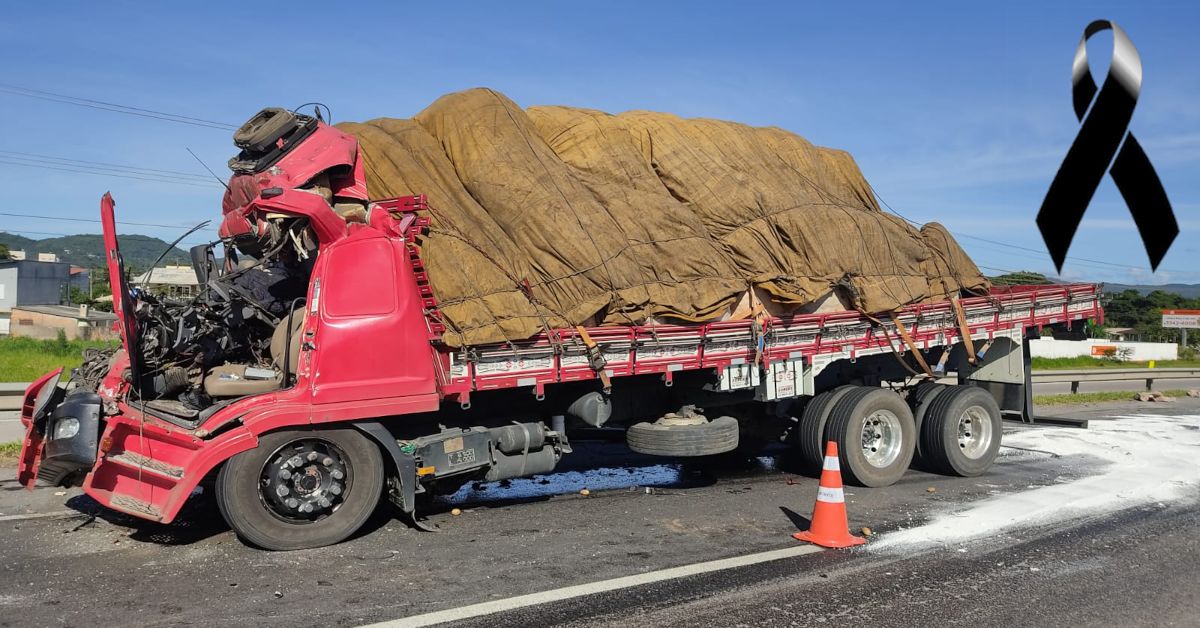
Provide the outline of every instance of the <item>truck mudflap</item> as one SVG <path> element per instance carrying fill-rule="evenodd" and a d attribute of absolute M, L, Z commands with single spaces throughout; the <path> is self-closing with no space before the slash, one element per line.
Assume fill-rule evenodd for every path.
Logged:
<path fill-rule="evenodd" d="M 59 393 L 58 385 L 63 369 L 58 368 L 33 382 L 25 391 L 20 412 L 20 419 L 26 430 L 18 462 L 18 482 L 31 491 L 36 482 L 38 469 L 41 462 L 45 443 L 44 433 L 45 419 L 55 398 Z"/>

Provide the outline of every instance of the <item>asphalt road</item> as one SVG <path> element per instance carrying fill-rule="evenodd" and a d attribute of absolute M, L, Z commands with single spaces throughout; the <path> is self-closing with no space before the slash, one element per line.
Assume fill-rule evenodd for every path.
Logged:
<path fill-rule="evenodd" d="M 241 545 L 201 495 L 178 522 L 164 527 L 102 511 L 76 489 L 20 490 L 9 466 L 0 477 L 0 565 L 0 625 L 243 625 L 249 620 L 265 626 L 349 626 L 404 618 L 418 626 L 433 613 L 448 612 L 466 625 L 781 625 L 860 621 L 887 626 L 927 624 L 1196 625 L 1195 600 L 1200 591 L 1200 510 L 1200 467 L 1178 461 L 1200 459 L 1200 399 L 1166 404 L 1111 404 L 1056 412 L 1092 417 L 1092 429 L 1008 427 L 1001 457 L 991 472 L 978 478 L 950 478 L 912 470 L 896 485 L 882 489 L 847 488 L 851 528 L 871 527 L 875 533 L 867 546 L 849 551 L 810 551 L 790 537 L 810 513 L 817 480 L 796 474 L 785 450 L 744 465 L 716 470 L 629 456 L 620 444 L 580 444 L 560 472 L 544 478 L 466 488 L 429 515 L 440 533 L 416 532 L 381 511 L 361 535 L 334 548 L 271 554 Z M 1131 482 L 1124 470 L 1143 461 L 1171 474 L 1162 485 Z M 510 610 L 474 617 L 469 609 L 488 603 Z M 1104 417 L 1134 414 L 1178 416 L 1107 421 Z M 744 566 L 712 570 L 704 565 L 725 559 Z M 1075 515 L 1056 521 L 1058 511 L 1077 501 Z M 1137 441 L 1140 424 L 1162 430 Z M 530 607 L 518 595 L 553 601 Z M 1126 441 L 1145 443 L 1122 454 Z"/>

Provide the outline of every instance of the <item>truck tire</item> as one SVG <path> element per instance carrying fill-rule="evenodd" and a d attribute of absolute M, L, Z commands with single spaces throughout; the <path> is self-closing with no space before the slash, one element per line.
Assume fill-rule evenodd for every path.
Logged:
<path fill-rule="evenodd" d="M 926 380 L 919 384 L 910 397 L 910 405 L 913 411 L 915 429 L 917 434 L 921 434 L 922 427 L 929 408 L 935 398 L 951 386 L 943 384 L 938 384 Z M 915 444 L 915 451 L 914 458 L 923 461 L 922 446 L 922 438 L 917 438 Z"/>
<path fill-rule="evenodd" d="M 847 482 L 865 487 L 879 487 L 891 485 L 900 479 L 908 468 L 913 458 L 916 436 L 912 413 L 907 404 L 898 394 L 883 388 L 859 387 L 844 395 L 831 411 L 826 432 L 828 439 L 837 442 L 841 470 Z"/>
<path fill-rule="evenodd" d="M 822 467 L 825 445 L 825 428 L 834 405 L 844 396 L 858 387 L 850 385 L 843 385 L 816 395 L 804 408 L 799 424 L 798 439 L 801 463 L 809 470 L 818 470 Z"/>
<path fill-rule="evenodd" d="M 969 477 L 979 475 L 987 471 L 994 461 L 1001 443 L 1002 417 L 997 402 L 987 390 L 971 386 L 951 386 L 934 397 L 928 408 L 921 431 L 923 460 L 934 470 L 940 473 Z"/>
<path fill-rule="evenodd" d="M 383 459 L 377 446 L 355 429 L 329 429 L 325 430 L 290 430 L 271 433 L 261 437 L 256 448 L 236 455 L 226 462 L 217 476 L 216 499 L 220 510 L 227 523 L 246 542 L 267 550 L 291 550 L 313 548 L 338 543 L 357 531 L 372 513 L 380 501 L 384 479 Z"/>
<path fill-rule="evenodd" d="M 629 427 L 626 433 L 627 445 L 635 452 L 650 455 L 676 457 L 695 457 L 722 454 L 736 449 L 739 442 L 739 425 L 737 420 L 732 417 L 724 416 L 702 424 L 682 426 L 666 426 L 661 424 L 645 422 L 635 424 Z"/>

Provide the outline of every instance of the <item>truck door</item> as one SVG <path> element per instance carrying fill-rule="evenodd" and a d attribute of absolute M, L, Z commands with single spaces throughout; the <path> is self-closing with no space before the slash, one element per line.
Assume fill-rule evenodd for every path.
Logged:
<path fill-rule="evenodd" d="M 403 264 L 403 244 L 372 229 L 361 228 L 322 251 L 315 273 L 309 301 L 310 317 L 314 310 L 318 318 L 310 349 L 314 351 L 313 399 L 316 404 L 374 400 L 437 393 L 431 347 L 412 270 Z"/>

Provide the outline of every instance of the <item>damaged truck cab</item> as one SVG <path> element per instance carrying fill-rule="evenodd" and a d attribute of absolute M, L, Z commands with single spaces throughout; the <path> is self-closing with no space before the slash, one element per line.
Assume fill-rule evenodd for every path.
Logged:
<path fill-rule="evenodd" d="M 120 349 L 83 364 L 68 387 L 59 386 L 60 369 L 29 386 L 21 415 L 28 433 L 20 459 L 19 480 L 30 488 L 37 478 L 52 484 L 82 483 L 85 492 L 109 508 L 160 522 L 171 522 L 202 480 L 212 480 L 222 513 L 246 540 L 276 550 L 334 543 L 358 528 L 374 508 L 385 485 L 402 512 L 414 512 L 418 473 L 431 475 L 432 464 L 417 468 L 418 450 L 451 441 L 423 459 L 442 461 L 435 469 L 471 471 L 517 455 L 550 460 L 526 465 L 529 470 L 552 468 L 566 442 L 535 424 L 452 430 L 439 440 L 437 425 L 421 425 L 436 432 L 402 443 L 379 422 L 380 418 L 436 412 L 441 400 L 435 374 L 438 361 L 430 341 L 436 334 L 427 317 L 428 295 L 412 239 L 426 222 L 416 216 L 424 199 L 412 198 L 378 204 L 372 225 L 344 220 L 323 196 L 290 185 L 292 175 L 307 183 L 318 172 L 354 170 L 355 141 L 326 125 L 286 115 L 293 127 L 276 128 L 276 140 L 308 141 L 301 149 L 256 156 L 246 182 L 260 189 L 248 202 L 227 213 L 220 234 L 227 243 L 264 255 L 258 262 L 273 262 L 283 248 L 312 260 L 303 290 L 281 314 L 263 321 L 262 360 L 223 361 L 245 351 L 230 350 L 242 338 L 224 332 L 272 310 L 229 276 L 247 271 L 228 264 L 235 248 L 228 249 L 223 273 L 206 251 L 194 252 L 198 275 L 206 278 L 201 296 L 191 303 L 169 305 L 129 287 L 117 243 L 113 199 L 106 194 L 101 203 L 106 255 L 122 343 Z M 296 139 L 291 132 L 306 123 L 313 128 Z M 523 466 L 508 464 L 495 477 Z M 213 319 L 219 307 L 232 311 Z"/>

